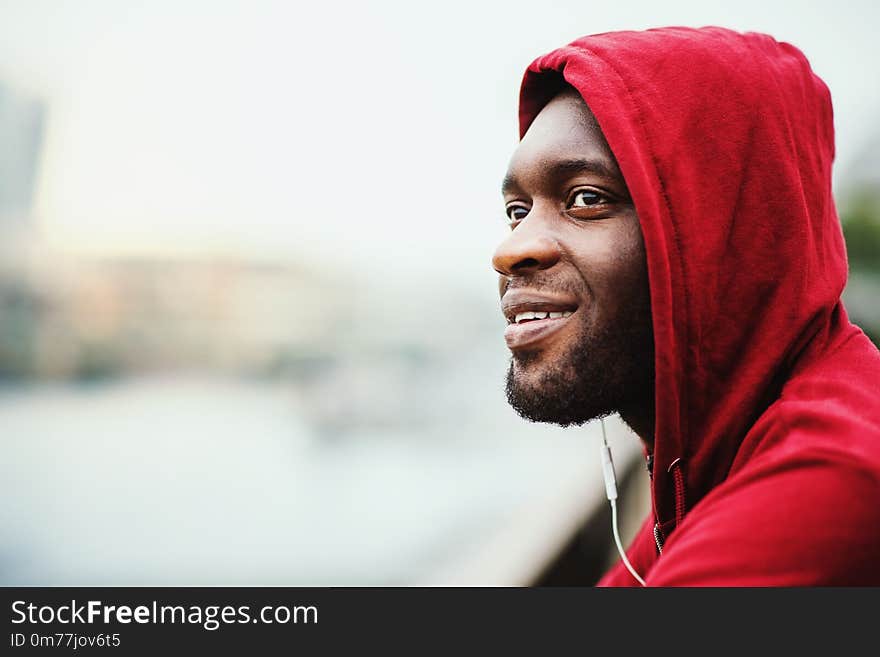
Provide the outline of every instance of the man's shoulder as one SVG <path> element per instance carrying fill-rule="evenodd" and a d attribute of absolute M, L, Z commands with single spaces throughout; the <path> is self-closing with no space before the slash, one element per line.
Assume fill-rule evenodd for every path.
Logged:
<path fill-rule="evenodd" d="M 799 464 L 816 461 L 835 467 L 864 471 L 880 476 L 880 352 L 866 340 L 852 340 L 848 345 L 793 376 L 786 382 L 778 399 L 763 412 L 746 435 L 735 458 L 730 474 L 755 468 L 762 469 L 762 463 L 788 464 L 793 467 Z"/>
<path fill-rule="evenodd" d="M 779 400 L 780 407 L 789 413 L 802 413 L 810 407 L 818 407 L 826 411 L 831 410 L 832 405 L 841 411 L 845 411 L 851 416 L 864 417 L 880 427 L 880 351 L 858 327 L 852 327 L 853 333 L 836 348 L 815 359 L 807 366 L 794 372 L 783 385 Z"/>
<path fill-rule="evenodd" d="M 841 485 L 841 492 L 848 490 L 847 483 L 859 480 L 874 487 L 875 500 L 880 511 L 880 400 L 855 400 L 838 395 L 830 395 L 782 399 L 771 407 L 753 427 L 743 442 L 729 472 L 727 480 L 734 478 L 744 481 L 776 476 L 782 473 L 799 473 L 808 478 L 814 476 L 816 472 L 835 473 Z"/>
<path fill-rule="evenodd" d="M 821 585 L 880 584 L 880 458 L 859 459 L 858 450 L 851 445 L 811 440 L 809 436 L 793 431 L 767 449 L 758 452 L 699 501 L 685 517 L 681 527 L 673 533 L 661 559 L 654 584 Z"/>

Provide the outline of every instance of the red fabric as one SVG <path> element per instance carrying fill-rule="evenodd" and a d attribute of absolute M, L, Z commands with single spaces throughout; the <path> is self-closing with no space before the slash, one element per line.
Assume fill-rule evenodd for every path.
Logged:
<path fill-rule="evenodd" d="M 845 249 L 831 191 L 831 167 L 834 154 L 831 95 L 798 49 L 765 35 L 714 28 L 667 28 L 589 36 L 535 60 L 524 76 L 520 107 L 520 136 L 564 80 L 578 89 L 592 110 L 618 160 L 638 212 L 646 246 L 656 349 L 656 420 L 652 514 L 627 552 L 649 585 L 880 585 L 880 355 L 859 328 L 849 322 L 840 297 L 848 275 Z M 620 563 L 601 580 L 600 585 L 636 585 Z M 684 517 L 676 528 L 675 468 L 682 476 Z M 662 527 L 666 542 L 659 557 L 652 532 L 655 521 Z"/>

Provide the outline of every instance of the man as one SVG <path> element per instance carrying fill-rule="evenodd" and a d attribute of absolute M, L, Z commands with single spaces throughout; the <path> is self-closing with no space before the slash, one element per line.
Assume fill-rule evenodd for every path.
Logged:
<path fill-rule="evenodd" d="M 849 320 L 840 298 L 847 276 L 845 248 L 830 189 L 834 145 L 830 93 L 797 49 L 764 35 L 713 28 L 670 28 L 589 36 L 537 59 L 525 73 L 520 98 L 520 141 L 502 189 L 512 231 L 494 255 L 512 359 L 507 382 L 508 400 L 525 419 L 571 426 L 617 411 L 642 439 L 651 473 L 652 511 L 626 553 L 648 585 L 880 585 L 880 353 Z M 619 563 L 600 581 L 600 585 L 636 585 L 636 579 Z"/>

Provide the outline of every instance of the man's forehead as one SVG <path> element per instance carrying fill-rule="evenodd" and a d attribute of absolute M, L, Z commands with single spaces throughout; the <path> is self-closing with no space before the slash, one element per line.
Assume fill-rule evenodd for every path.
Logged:
<path fill-rule="evenodd" d="M 593 113 L 578 91 L 568 85 L 553 97 L 539 112 L 533 121 L 529 131 L 537 122 L 540 128 L 542 124 L 548 121 L 555 121 L 566 120 L 577 123 L 586 129 L 598 128 L 598 123 Z"/>
<path fill-rule="evenodd" d="M 537 168 L 547 170 L 557 161 L 590 160 L 604 164 L 606 169 L 620 174 L 614 157 L 594 116 L 587 105 L 575 90 L 566 90 L 554 97 L 536 117 L 511 157 L 505 182 L 507 186 L 526 170 Z"/>

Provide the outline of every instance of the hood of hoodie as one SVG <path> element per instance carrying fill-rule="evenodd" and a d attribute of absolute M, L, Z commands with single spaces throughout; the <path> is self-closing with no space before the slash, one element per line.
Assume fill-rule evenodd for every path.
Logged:
<path fill-rule="evenodd" d="M 635 32 L 616 32 L 585 37 L 535 60 L 525 73 L 520 96 L 520 137 L 524 135 L 540 109 L 567 83 L 578 90 L 592 111 L 618 161 L 637 210 L 646 247 L 655 340 L 655 430 L 652 493 L 655 517 L 664 535 L 672 531 L 689 508 L 726 477 L 748 431 L 777 396 L 784 382 L 849 328 L 840 298 L 847 276 L 846 252 L 830 188 L 834 139 L 830 93 L 798 49 L 764 34 L 743 34 L 716 27 L 697 29 L 678 27 Z"/>

